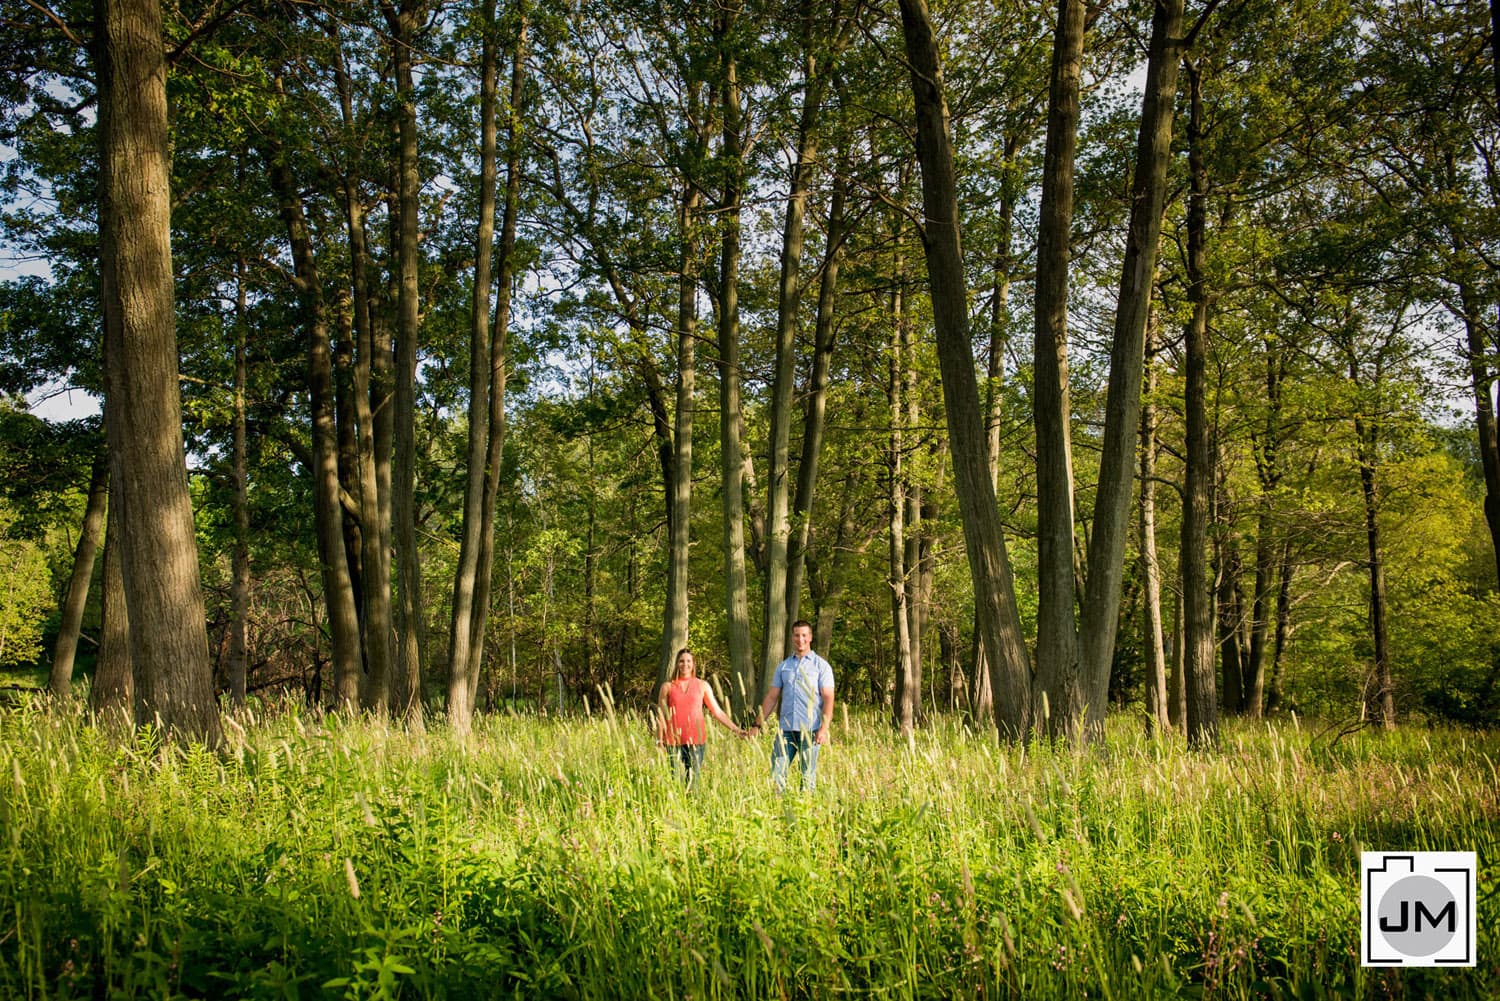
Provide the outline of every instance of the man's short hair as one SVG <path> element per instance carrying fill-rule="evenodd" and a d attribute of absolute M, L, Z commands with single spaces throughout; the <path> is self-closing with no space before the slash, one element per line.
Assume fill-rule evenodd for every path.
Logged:
<path fill-rule="evenodd" d="M 813 629 L 812 624 L 804 619 L 799 619 L 792 624 L 791 630 L 794 631 L 799 628 L 805 627 L 811 632 Z"/>

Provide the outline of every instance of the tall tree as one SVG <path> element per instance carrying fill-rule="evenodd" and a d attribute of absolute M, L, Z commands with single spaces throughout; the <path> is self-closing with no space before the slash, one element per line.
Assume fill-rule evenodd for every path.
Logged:
<path fill-rule="evenodd" d="M 497 108 L 499 48 L 495 0 L 487 0 L 482 8 L 481 35 L 479 124 L 480 128 L 479 200 L 470 327 L 470 359 L 466 470 L 460 551 L 455 576 L 450 622 L 447 709 L 450 724 L 460 735 L 469 731 L 473 710 L 469 670 L 474 618 L 477 613 L 475 594 L 481 544 L 482 510 L 487 466 L 491 370 L 490 361 L 490 309 L 497 179 Z"/>
<path fill-rule="evenodd" d="M 95 53 L 98 89 L 99 183 L 99 251 L 106 371 L 106 425 L 121 525 L 120 552 L 135 674 L 136 719 L 211 745 L 219 743 L 221 731 L 208 657 L 207 637 L 183 447 L 172 271 L 165 51 L 158 0 L 97 0 Z"/>
<path fill-rule="evenodd" d="M 1157 420 L 1154 397 L 1156 389 L 1156 325 L 1154 320 L 1148 323 L 1142 405 L 1140 423 L 1139 524 L 1147 650 L 1147 702 L 1149 717 L 1163 732 L 1173 727 L 1169 708 L 1168 677 L 1161 606 L 1161 572 L 1158 557 L 1156 533 Z"/>
<path fill-rule="evenodd" d="M 305 330 L 312 430 L 311 474 L 313 485 L 315 527 L 331 641 L 336 706 L 351 711 L 358 705 L 362 663 L 359 622 L 342 524 L 344 517 L 340 485 L 328 307 L 307 219 L 298 190 L 280 145 L 272 143 L 267 154 L 272 186 L 276 193 L 293 251 L 293 282 L 298 295 Z"/>
<path fill-rule="evenodd" d="M 718 209 L 721 221 L 721 244 L 718 297 L 718 348 L 723 525 L 728 651 L 732 680 L 730 698 L 734 717 L 742 719 L 759 696 L 749 624 L 744 528 L 744 504 L 745 466 L 741 385 L 739 294 L 741 245 L 741 204 L 744 180 L 743 112 L 738 77 L 739 6 L 726 3 L 715 14 L 714 35 L 720 58 L 718 94 L 722 123 L 721 166 L 724 184 Z M 764 677 L 762 687 L 769 685 L 770 677 Z"/>
<path fill-rule="evenodd" d="M 392 502 L 393 536 L 398 594 L 396 678 L 389 693 L 375 688 L 365 693 L 366 705 L 383 712 L 388 703 L 397 716 L 413 724 L 421 724 L 424 629 L 420 558 L 416 535 L 416 451 L 415 428 L 417 344 L 420 335 L 419 268 L 419 205 L 420 183 L 417 135 L 418 116 L 413 69 L 417 30 L 423 0 L 401 0 L 400 5 L 381 4 L 389 29 L 396 88 L 398 138 L 394 165 L 397 185 L 393 218 L 398 299 L 396 328 Z"/>
<path fill-rule="evenodd" d="M 248 317 L 245 263 L 243 259 L 236 262 L 236 301 L 235 305 L 231 459 L 233 488 L 232 510 L 233 538 L 231 560 L 231 600 L 228 666 L 230 703 L 237 708 L 243 705 L 246 697 L 248 666 L 247 637 L 251 580 L 249 554 L 250 541 L 248 428 L 247 411 L 248 351 Z"/>
<path fill-rule="evenodd" d="M 388 324 L 373 316 L 372 266 L 367 227 L 368 212 L 360 182 L 364 124 L 356 113 L 353 81 L 346 64 L 339 26 L 335 21 L 326 29 L 331 41 L 334 82 L 340 110 L 338 148 L 341 156 L 338 198 L 347 237 L 352 319 L 357 352 L 352 375 L 355 420 L 358 427 L 359 508 L 362 554 L 361 635 L 365 672 L 360 701 L 389 691 L 395 672 L 391 577 L 391 464 L 393 440 L 393 356 Z"/>
<path fill-rule="evenodd" d="M 488 361 L 490 366 L 484 486 L 481 504 L 480 548 L 474 592 L 468 672 L 470 706 L 474 706 L 484 652 L 493 577 L 495 522 L 499 497 L 506 430 L 506 391 L 510 368 L 509 341 L 516 262 L 517 222 L 520 209 L 520 192 L 522 169 L 523 97 L 527 79 L 526 71 L 528 19 L 524 4 L 516 11 L 509 98 L 507 111 L 506 186 L 503 204 L 497 274 L 496 316 L 490 334 Z"/>
<path fill-rule="evenodd" d="M 1187 227 L 1187 298 L 1192 311 L 1185 330 L 1185 376 L 1186 482 L 1182 517 L 1180 567 L 1182 590 L 1183 675 L 1186 703 L 1186 731 L 1190 745 L 1204 747 L 1217 744 L 1218 702 L 1214 670 L 1215 660 L 1213 592 L 1207 579 L 1209 502 L 1214 480 L 1213 453 L 1207 404 L 1207 379 L 1209 295 L 1207 281 L 1207 229 L 1208 173 L 1203 150 L 1203 116 L 1202 75 L 1199 66 L 1190 60 L 1185 67 L 1188 74 L 1190 111 L 1187 133 L 1190 182 Z"/>
<path fill-rule="evenodd" d="M 1038 540 L 1038 605 L 1035 714 L 1050 734 L 1074 733 L 1083 725 L 1087 704 L 1087 682 L 1080 675 L 1076 599 L 1073 476 L 1068 378 L 1067 312 L 1074 185 L 1074 167 L 1085 32 L 1084 0 L 1060 0 L 1053 43 L 1046 146 L 1039 220 L 1034 318 L 1035 338 L 1034 362 Z"/>
<path fill-rule="evenodd" d="M 956 191 L 956 176 L 948 127 L 948 112 L 933 25 L 924 0 L 900 0 L 903 32 L 916 108 L 918 160 L 921 164 L 924 220 L 922 235 L 928 272 L 955 482 L 983 644 L 992 676 L 997 727 L 1014 740 L 1024 738 L 1031 730 L 1030 671 L 991 474 L 970 338 L 966 280 L 964 275 Z"/>
<path fill-rule="evenodd" d="M 1131 197 L 1131 211 L 1111 348 L 1105 423 L 1081 620 L 1081 671 L 1088 696 L 1088 724 L 1095 733 L 1102 733 L 1119 616 L 1137 431 L 1139 426 L 1145 345 L 1167 187 L 1179 67 L 1183 53 L 1218 2 L 1206 2 L 1194 28 L 1184 35 L 1184 0 L 1157 0 L 1155 5 Z"/>
<path fill-rule="evenodd" d="M 841 17 L 841 3 L 835 2 L 828 17 L 833 37 L 825 38 L 813 3 L 803 0 L 799 13 L 803 54 L 802 96 L 783 227 L 770 414 L 767 521 L 765 556 L 762 678 L 769 678 L 789 650 L 788 587 L 788 556 L 791 527 L 790 427 L 793 414 L 792 401 L 796 372 L 795 358 L 798 321 L 803 292 L 802 267 L 806 206 L 819 153 L 820 120 L 828 84 L 850 30 Z"/>

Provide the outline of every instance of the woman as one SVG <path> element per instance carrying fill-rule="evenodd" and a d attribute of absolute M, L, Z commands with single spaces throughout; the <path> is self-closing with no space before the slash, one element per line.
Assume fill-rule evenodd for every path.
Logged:
<path fill-rule="evenodd" d="M 728 715 L 720 709 L 710 685 L 696 677 L 695 657 L 689 649 L 683 648 L 677 653 L 673 678 L 662 685 L 658 697 L 658 741 L 661 746 L 676 749 L 685 770 L 686 781 L 691 784 L 704 759 L 706 732 L 703 711 L 705 705 L 715 720 L 738 736 L 746 737 L 747 731 L 735 725 Z"/>

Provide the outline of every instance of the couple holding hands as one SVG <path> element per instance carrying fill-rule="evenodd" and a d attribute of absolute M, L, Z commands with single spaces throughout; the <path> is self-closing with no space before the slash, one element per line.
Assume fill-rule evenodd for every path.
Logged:
<path fill-rule="evenodd" d="M 802 619 L 792 625 L 792 653 L 779 664 L 752 727 L 742 729 L 720 708 L 709 684 L 696 676 L 695 656 L 686 647 L 678 652 L 672 678 L 662 685 L 658 695 L 658 743 L 677 752 L 685 771 L 686 780 L 690 786 L 704 761 L 706 732 L 704 710 L 728 730 L 743 738 L 759 734 L 763 722 L 779 707 L 778 724 L 772 752 L 772 778 L 778 792 L 785 791 L 790 761 L 799 761 L 804 789 L 814 789 L 819 747 L 828 742 L 834 699 L 834 677 L 828 661 L 811 650 L 812 626 Z"/>

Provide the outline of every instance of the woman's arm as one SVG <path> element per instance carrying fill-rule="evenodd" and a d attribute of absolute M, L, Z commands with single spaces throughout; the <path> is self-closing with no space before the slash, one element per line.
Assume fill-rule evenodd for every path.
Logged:
<path fill-rule="evenodd" d="M 668 689 L 670 682 L 662 684 L 659 690 L 657 705 L 657 741 L 659 745 L 666 745 L 668 741 L 669 710 L 668 697 Z"/>
<path fill-rule="evenodd" d="M 742 737 L 747 735 L 747 731 L 736 725 L 733 721 L 719 706 L 714 695 L 711 687 L 707 682 L 700 679 L 704 698 L 704 702 L 713 718 L 726 728 L 737 735 Z"/>

